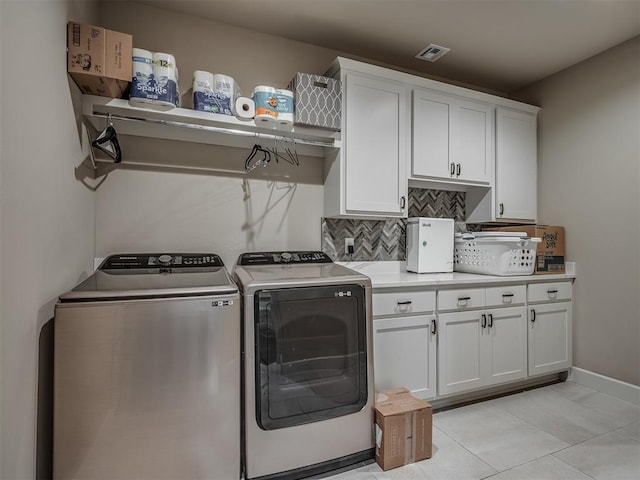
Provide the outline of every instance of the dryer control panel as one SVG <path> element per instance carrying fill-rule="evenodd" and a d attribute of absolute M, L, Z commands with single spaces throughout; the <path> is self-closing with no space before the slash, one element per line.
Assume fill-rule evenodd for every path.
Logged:
<path fill-rule="evenodd" d="M 297 251 L 295 252 L 252 252 L 241 254 L 238 260 L 238 264 L 242 266 L 259 265 L 305 264 L 333 263 L 330 257 L 322 251 Z"/>

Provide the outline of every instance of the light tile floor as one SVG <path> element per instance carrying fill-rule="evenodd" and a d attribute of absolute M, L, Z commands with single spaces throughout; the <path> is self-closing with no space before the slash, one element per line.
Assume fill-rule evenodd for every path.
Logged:
<path fill-rule="evenodd" d="M 488 478 L 497 480 L 640 480 L 640 407 L 571 382 L 566 382 L 433 414 L 433 457 L 429 459 L 384 472 L 374 463 L 325 478 L 332 480 L 477 480 Z"/>

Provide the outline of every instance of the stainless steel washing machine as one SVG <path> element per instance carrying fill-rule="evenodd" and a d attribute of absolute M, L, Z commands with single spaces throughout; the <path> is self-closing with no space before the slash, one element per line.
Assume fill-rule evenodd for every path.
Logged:
<path fill-rule="evenodd" d="M 243 427 L 245 476 L 250 479 L 278 478 L 295 479 L 372 459 L 374 453 L 373 420 L 373 390 L 371 300 L 371 284 L 368 277 L 333 263 L 323 252 L 256 252 L 241 255 L 233 272 L 243 295 L 244 350 L 243 354 L 244 390 Z"/>
<path fill-rule="evenodd" d="M 109 256 L 94 274 L 71 291 L 61 296 L 55 314 L 54 408 L 54 479 L 208 479 L 235 480 L 240 478 L 240 297 L 220 258 L 213 254 L 132 254 Z"/>

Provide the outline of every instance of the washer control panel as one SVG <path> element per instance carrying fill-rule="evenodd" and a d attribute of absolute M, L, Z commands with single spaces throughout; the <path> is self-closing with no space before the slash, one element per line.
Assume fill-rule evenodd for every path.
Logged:
<path fill-rule="evenodd" d="M 294 252 L 253 252 L 241 254 L 238 260 L 238 264 L 242 266 L 259 265 L 273 265 L 296 264 L 306 264 L 329 263 L 333 263 L 330 257 L 322 251 L 298 251 Z"/>
<path fill-rule="evenodd" d="M 199 254 L 195 253 L 191 254 L 166 253 L 164 254 L 125 254 L 109 256 L 100 267 L 100 270 L 121 270 L 144 269 L 157 269 L 166 267 L 199 268 L 221 267 L 225 265 L 217 254 Z"/>

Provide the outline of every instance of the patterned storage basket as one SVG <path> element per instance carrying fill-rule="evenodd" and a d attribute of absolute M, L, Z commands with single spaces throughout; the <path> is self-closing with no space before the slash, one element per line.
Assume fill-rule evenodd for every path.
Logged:
<path fill-rule="evenodd" d="M 534 270 L 536 259 L 536 248 L 541 239 L 536 237 L 529 237 L 523 232 L 471 232 L 462 234 L 458 233 L 455 235 L 454 258 L 454 271 L 500 276 L 521 275 L 531 275 Z"/>

